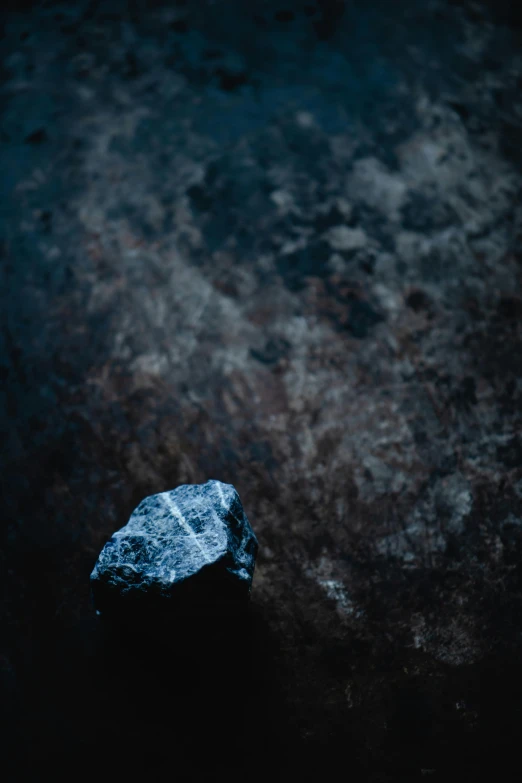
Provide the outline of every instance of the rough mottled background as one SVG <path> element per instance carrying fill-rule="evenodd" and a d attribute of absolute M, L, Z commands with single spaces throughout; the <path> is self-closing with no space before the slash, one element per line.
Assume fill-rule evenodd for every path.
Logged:
<path fill-rule="evenodd" d="M 224 770 L 247 779 L 264 770 L 273 779 L 334 778 L 335 763 L 350 781 L 445 779 L 456 770 L 473 779 L 486 764 L 496 768 L 516 752 L 522 728 L 522 421 L 521 280 L 522 48 L 515 4 L 427 0 L 124 2 L 24 3 L 1 16 L 1 373 L 2 381 L 1 682 L 5 749 L 14 764 L 11 780 L 37 780 L 43 769 L 68 770 L 70 780 L 91 764 L 100 780 L 113 768 L 119 780 L 141 770 L 203 781 Z M 219 664 L 196 695 L 177 669 L 136 660 L 113 691 L 119 664 L 108 665 L 89 597 L 88 576 L 101 546 L 145 495 L 212 478 L 235 483 L 261 544 L 253 594 L 253 637 L 231 651 L 247 665 L 227 674 L 221 702 L 207 698 Z"/>

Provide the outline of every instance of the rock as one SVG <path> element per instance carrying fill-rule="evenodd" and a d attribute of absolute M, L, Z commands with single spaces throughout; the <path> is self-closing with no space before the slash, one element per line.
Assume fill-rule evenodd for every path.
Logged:
<path fill-rule="evenodd" d="M 102 550 L 91 576 L 93 599 L 98 612 L 120 615 L 142 611 L 146 614 L 174 608 L 178 611 L 236 606 L 244 604 L 250 593 L 258 544 L 234 486 L 215 480 L 199 485 L 183 485 L 173 490 L 146 497 L 133 512 L 127 524 L 115 533 Z"/>

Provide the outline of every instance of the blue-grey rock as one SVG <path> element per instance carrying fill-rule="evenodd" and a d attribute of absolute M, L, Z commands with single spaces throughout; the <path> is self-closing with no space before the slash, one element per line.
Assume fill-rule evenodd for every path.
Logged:
<path fill-rule="evenodd" d="M 238 493 L 232 485 L 212 480 L 200 485 L 183 485 L 173 490 L 146 497 L 133 512 L 127 524 L 115 533 L 103 548 L 91 576 L 91 586 L 96 609 L 101 613 L 107 611 L 115 613 L 162 610 L 176 608 L 181 611 L 188 607 L 226 605 L 244 602 L 250 595 L 258 543 L 244 511 Z"/>

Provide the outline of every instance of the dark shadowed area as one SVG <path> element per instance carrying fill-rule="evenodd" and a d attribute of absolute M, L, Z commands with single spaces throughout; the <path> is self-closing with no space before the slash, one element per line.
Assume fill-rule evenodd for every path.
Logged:
<path fill-rule="evenodd" d="M 2 776 L 7 781 L 73 780 L 192 780 L 387 781 L 475 779 L 517 758 L 522 726 L 522 27 L 516 4 L 432 0 L 267 0 L 12 3 L 0 16 L 0 348 L 3 523 L 0 532 L 0 652 Z M 159 629 L 103 627 L 92 608 L 88 578 L 102 546 L 146 495 L 212 478 L 235 484 L 260 545 L 249 616 L 234 619 L 171 616 Z"/>

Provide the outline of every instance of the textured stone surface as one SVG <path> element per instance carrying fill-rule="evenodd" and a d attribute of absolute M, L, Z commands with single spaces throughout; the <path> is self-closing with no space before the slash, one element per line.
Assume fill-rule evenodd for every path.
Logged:
<path fill-rule="evenodd" d="M 3 17 L 0 154 L 0 365 L 2 522 L 0 534 L 0 710 L 8 710 L 2 745 L 39 781 L 44 761 L 73 775 L 92 761 L 92 779 L 100 779 L 100 757 L 110 739 L 115 779 L 168 779 L 175 768 L 181 779 L 213 780 L 219 766 L 243 779 L 264 761 L 273 778 L 337 780 L 338 768 L 367 783 L 480 778 L 486 763 L 500 764 L 511 754 L 519 768 L 522 691 L 522 144 L 522 47 L 515 0 L 346 0 L 221 0 L 45 1 L 37 8 Z M 113 666 L 106 666 L 93 640 L 98 627 L 87 580 L 103 545 L 143 498 L 169 487 L 204 482 L 210 475 L 235 484 L 261 541 L 251 599 L 254 643 L 218 656 L 214 644 L 201 645 L 204 660 L 193 677 L 184 665 L 141 661 L 129 644 Z M 201 721 L 206 722 L 217 752 L 203 752 Z M 208 697 L 208 681 L 223 684 L 223 699 Z M 182 772 L 182 762 L 207 765 L 200 775 Z M 30 0 L 11 1 L 20 12 Z M 490 780 L 510 778 L 494 769 Z"/>
<path fill-rule="evenodd" d="M 234 486 L 214 480 L 201 485 L 186 485 L 145 498 L 133 512 L 127 524 L 113 535 L 101 552 L 91 576 L 91 585 L 97 609 L 102 612 L 107 608 L 117 612 L 136 601 L 145 611 L 164 601 L 167 606 L 179 597 L 193 601 L 211 606 L 221 601 L 243 601 L 250 593 L 258 544 Z M 182 600 L 175 602 L 179 609 L 184 609 Z"/>

